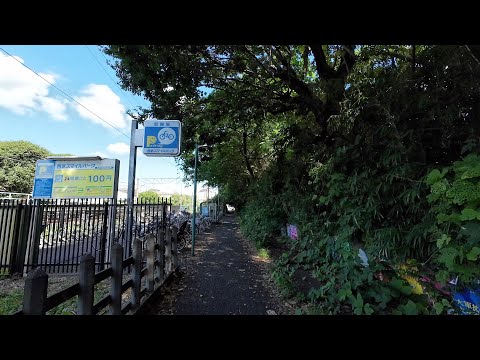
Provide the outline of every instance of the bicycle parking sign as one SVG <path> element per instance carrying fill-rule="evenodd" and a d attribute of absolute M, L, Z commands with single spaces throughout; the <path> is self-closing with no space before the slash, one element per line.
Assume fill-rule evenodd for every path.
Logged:
<path fill-rule="evenodd" d="M 167 156 L 177 156 L 180 154 L 181 134 L 181 124 L 179 120 L 153 120 L 151 119 L 144 122 L 144 132 L 143 153 L 147 156 L 154 156 L 158 157 Z"/>

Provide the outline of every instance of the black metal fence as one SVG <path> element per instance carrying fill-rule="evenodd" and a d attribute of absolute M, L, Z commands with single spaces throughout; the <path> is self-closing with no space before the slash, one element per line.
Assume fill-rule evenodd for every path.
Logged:
<path fill-rule="evenodd" d="M 131 244 L 127 244 L 126 225 L 128 205 L 126 200 L 106 199 L 18 200 L 2 199 L 0 203 L 0 274 L 24 274 L 36 267 L 40 267 L 48 273 L 74 273 L 79 271 L 79 258 L 86 253 L 91 253 L 95 258 L 96 271 L 102 270 L 110 265 L 110 249 L 113 243 L 120 243 L 125 249 L 124 255 L 126 259 L 131 256 Z M 154 233 L 168 224 L 172 205 L 165 197 L 150 201 L 135 200 L 132 206 L 133 225 L 132 229 L 133 237 L 143 237 L 149 233 Z"/>

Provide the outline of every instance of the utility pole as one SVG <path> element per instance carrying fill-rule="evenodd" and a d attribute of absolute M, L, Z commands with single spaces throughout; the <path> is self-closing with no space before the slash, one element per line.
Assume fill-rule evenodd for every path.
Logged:
<path fill-rule="evenodd" d="M 197 171 L 198 153 L 198 149 L 201 147 L 207 147 L 207 144 L 201 145 L 199 146 L 197 142 L 195 144 L 195 153 L 194 158 L 195 156 L 194 175 L 194 181 L 193 208 L 192 229 L 192 256 L 194 256 L 195 237 L 196 233 L 196 228 L 195 224 L 196 220 L 196 204 L 197 182 Z"/>
<path fill-rule="evenodd" d="M 196 233 L 196 223 L 195 225 L 196 217 L 196 203 L 197 181 L 197 170 L 198 148 L 198 143 L 195 143 L 195 153 L 194 158 L 195 156 L 194 171 L 194 180 L 193 201 L 193 208 L 192 229 L 192 256 L 194 256 L 195 237 Z"/>

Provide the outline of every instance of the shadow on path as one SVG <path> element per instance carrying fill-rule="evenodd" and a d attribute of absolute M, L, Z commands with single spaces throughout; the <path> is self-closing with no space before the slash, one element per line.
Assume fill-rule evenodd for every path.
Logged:
<path fill-rule="evenodd" d="M 273 311 L 277 314 L 287 314 L 292 312 L 285 306 L 268 273 L 268 262 L 256 256 L 254 247 L 246 240 L 241 237 L 235 215 L 227 215 L 222 218 L 220 223 L 212 225 L 206 234 L 199 236 L 195 248 L 195 256 L 191 257 L 191 248 L 187 249 L 181 256 L 181 276 L 174 280 L 155 303 L 148 305 L 145 314 L 203 315 L 267 315 L 267 310 Z"/>

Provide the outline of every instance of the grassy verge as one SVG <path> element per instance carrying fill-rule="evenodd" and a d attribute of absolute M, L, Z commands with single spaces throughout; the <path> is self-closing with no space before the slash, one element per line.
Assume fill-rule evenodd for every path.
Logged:
<path fill-rule="evenodd" d="M 9 293 L 0 293 L 0 315 L 10 315 L 21 309 L 22 305 L 23 295 L 23 291 L 19 290 Z"/>

